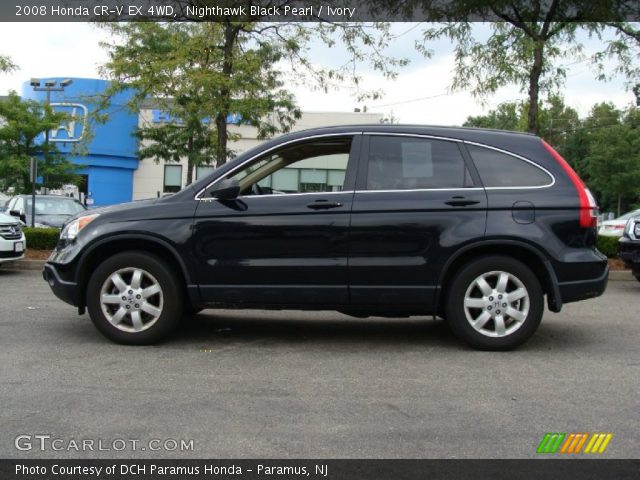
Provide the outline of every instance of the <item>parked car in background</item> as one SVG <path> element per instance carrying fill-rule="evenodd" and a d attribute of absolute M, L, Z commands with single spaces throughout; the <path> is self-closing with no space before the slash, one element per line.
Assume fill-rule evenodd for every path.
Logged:
<path fill-rule="evenodd" d="M 605 291 L 608 277 L 607 258 L 596 250 L 596 203 L 584 183 L 552 147 L 534 135 L 492 130 L 391 125 L 354 125 L 301 131 L 272 140 L 245 153 L 170 197 L 91 210 L 77 215 L 65 224 L 57 246 L 43 269 L 44 278 L 58 297 L 88 313 L 97 328 L 110 340 L 130 344 L 148 344 L 165 338 L 187 313 L 215 307 L 334 310 L 359 317 L 437 315 L 445 319 L 458 337 L 477 348 L 499 350 L 512 349 L 526 340 L 537 330 L 544 312 L 545 294 L 550 311 L 559 312 L 564 304 L 599 296 Z"/>
<path fill-rule="evenodd" d="M 26 240 L 20 224 L 19 220 L 15 217 L 0 213 L 0 264 L 5 262 L 17 260 L 24 258 L 24 253 L 26 249 Z"/>
<path fill-rule="evenodd" d="M 623 235 L 619 241 L 619 257 L 624 262 L 626 267 L 631 269 L 634 276 L 640 282 L 640 214 L 637 216 L 629 219 L 623 231 Z"/>
<path fill-rule="evenodd" d="M 622 235 L 628 220 L 633 217 L 640 216 L 640 208 L 626 213 L 617 218 L 601 222 L 599 226 L 598 234 L 605 236 L 621 237 Z"/>
<path fill-rule="evenodd" d="M 0 211 L 3 211 L 5 205 L 9 199 L 10 197 L 5 194 L 1 192 L 0 193 Z"/>
<path fill-rule="evenodd" d="M 51 227 L 60 229 L 66 220 L 75 215 L 86 210 L 86 207 L 74 198 L 54 195 L 36 195 L 35 208 L 35 226 L 45 228 Z M 32 202 L 32 196 L 24 194 L 12 197 L 5 205 L 5 213 L 20 219 L 26 226 L 31 226 Z"/>

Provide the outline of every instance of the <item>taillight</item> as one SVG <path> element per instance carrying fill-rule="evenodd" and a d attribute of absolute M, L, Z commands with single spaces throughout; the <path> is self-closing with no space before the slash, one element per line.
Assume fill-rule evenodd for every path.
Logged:
<path fill-rule="evenodd" d="M 578 191 L 580 206 L 579 223 L 582 228 L 592 228 L 597 226 L 597 216 L 598 206 L 592 194 L 577 174 L 561 155 L 552 148 L 546 141 L 542 140 L 543 145 L 562 167 L 567 174 Z"/>

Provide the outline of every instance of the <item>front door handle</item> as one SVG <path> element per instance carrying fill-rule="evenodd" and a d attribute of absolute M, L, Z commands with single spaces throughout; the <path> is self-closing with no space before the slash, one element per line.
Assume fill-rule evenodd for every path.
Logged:
<path fill-rule="evenodd" d="M 308 208 L 316 210 L 322 210 L 335 208 L 343 206 L 342 205 L 342 204 L 338 202 L 332 202 L 325 200 L 318 200 L 318 201 L 308 204 L 307 207 Z"/>
<path fill-rule="evenodd" d="M 451 206 L 465 206 L 474 205 L 480 203 L 479 201 L 472 200 L 461 196 L 455 196 L 450 200 L 444 203 Z"/>

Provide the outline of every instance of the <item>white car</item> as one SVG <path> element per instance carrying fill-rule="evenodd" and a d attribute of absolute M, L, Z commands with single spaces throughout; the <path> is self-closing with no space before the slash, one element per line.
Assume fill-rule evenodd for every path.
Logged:
<path fill-rule="evenodd" d="M 15 217 L 0 213 L 0 264 L 5 262 L 12 261 L 24 258 L 24 254 L 26 247 L 26 239 L 20 225 L 20 220 Z"/>
<path fill-rule="evenodd" d="M 617 237 L 622 237 L 624 229 L 629 219 L 636 216 L 640 216 L 640 209 L 626 213 L 615 219 L 602 222 L 599 226 L 598 233 L 599 235 Z"/>

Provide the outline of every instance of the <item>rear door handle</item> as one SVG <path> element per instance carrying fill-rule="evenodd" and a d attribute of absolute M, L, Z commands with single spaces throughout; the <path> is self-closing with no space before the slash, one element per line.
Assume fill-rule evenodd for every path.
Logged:
<path fill-rule="evenodd" d="M 461 196 L 455 196 L 450 200 L 444 203 L 451 206 L 465 206 L 474 205 L 480 203 L 479 201 L 472 200 Z"/>
<path fill-rule="evenodd" d="M 332 202 L 325 200 L 318 200 L 318 201 L 308 204 L 307 207 L 308 208 L 316 210 L 322 210 L 335 208 L 343 206 L 342 205 L 342 204 L 338 202 Z"/>

